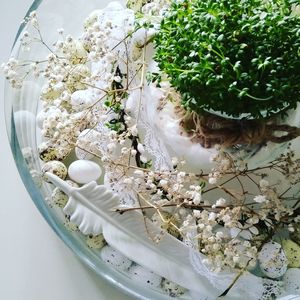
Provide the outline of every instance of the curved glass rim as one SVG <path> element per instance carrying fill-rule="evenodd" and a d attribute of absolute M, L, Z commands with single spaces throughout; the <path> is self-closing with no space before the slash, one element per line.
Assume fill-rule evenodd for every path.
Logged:
<path fill-rule="evenodd" d="M 134 283 L 130 278 L 109 267 L 96 256 L 96 254 L 86 253 L 85 249 L 73 238 L 63 224 L 60 223 L 54 214 L 49 211 L 49 208 L 44 198 L 36 186 L 26 165 L 16 134 L 14 118 L 14 109 L 8 105 L 7 101 L 4 101 L 4 107 L 6 114 L 6 129 L 12 153 L 19 173 L 25 187 L 35 205 L 46 221 L 58 236 L 73 252 L 83 263 L 91 269 L 99 276 L 120 291 L 136 299 L 147 300 L 159 299 L 160 300 L 166 300 L 173 299 L 168 296 Z M 11 54 L 17 53 L 17 43 L 20 36 L 26 25 L 24 21 L 20 26 L 17 33 L 12 47 Z M 34 0 L 24 18 L 28 17 L 32 11 L 37 10 L 43 0 Z M 6 81 L 4 89 L 4 95 L 9 88 Z"/>

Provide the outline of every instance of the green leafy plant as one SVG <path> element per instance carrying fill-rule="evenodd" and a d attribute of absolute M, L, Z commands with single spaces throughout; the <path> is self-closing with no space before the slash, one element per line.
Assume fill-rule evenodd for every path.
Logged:
<path fill-rule="evenodd" d="M 158 63 L 160 69 L 169 76 L 171 83 L 182 95 L 182 103 L 185 108 L 200 113 L 204 110 L 212 110 L 221 112 L 233 117 L 238 117 L 243 113 L 252 118 L 268 118 L 279 112 L 283 115 L 286 109 L 295 108 L 300 98 L 300 16 L 292 12 L 292 8 L 299 4 L 298 0 L 186 0 L 175 1 L 161 23 L 161 27 L 154 41 L 156 50 L 155 59 Z"/>

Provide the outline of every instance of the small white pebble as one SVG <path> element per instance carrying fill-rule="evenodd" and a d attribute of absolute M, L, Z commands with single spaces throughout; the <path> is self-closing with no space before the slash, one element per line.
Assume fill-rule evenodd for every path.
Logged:
<path fill-rule="evenodd" d="M 68 170 L 69 176 L 72 180 L 78 183 L 83 184 L 89 183 L 89 182 L 98 180 L 100 177 L 102 173 L 101 167 L 96 163 L 91 161 L 85 160 L 78 160 L 76 161 L 75 161 L 70 165 Z"/>

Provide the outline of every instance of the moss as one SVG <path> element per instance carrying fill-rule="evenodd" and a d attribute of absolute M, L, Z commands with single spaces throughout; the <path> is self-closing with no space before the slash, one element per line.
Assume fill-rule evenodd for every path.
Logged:
<path fill-rule="evenodd" d="M 185 108 L 199 113 L 204 110 L 210 110 L 219 111 L 233 117 L 238 117 L 243 113 L 252 118 L 260 118 L 269 117 L 279 112 L 283 113 L 287 108 L 295 108 L 300 98 L 300 17 L 292 12 L 292 7 L 297 4 L 298 0 L 199 0 L 185 1 L 175 1 L 161 23 L 160 29 L 154 40 L 156 51 L 155 58 L 162 72 L 168 75 L 172 85 L 182 94 L 182 103 Z"/>

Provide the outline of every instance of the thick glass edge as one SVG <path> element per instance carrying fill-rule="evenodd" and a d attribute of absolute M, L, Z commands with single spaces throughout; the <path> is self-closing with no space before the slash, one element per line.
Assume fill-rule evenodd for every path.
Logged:
<path fill-rule="evenodd" d="M 19 174 L 26 189 L 35 205 L 46 221 L 58 236 L 72 251 L 81 261 L 103 279 L 122 292 L 136 299 L 147 300 L 159 299 L 162 300 L 167 300 L 171 299 L 170 297 L 134 284 L 130 279 L 123 276 L 116 271 L 111 269 L 104 263 L 100 265 L 95 263 L 84 251 L 79 243 L 74 239 L 70 235 L 66 228 L 55 219 L 54 216 L 49 214 L 49 209 L 47 205 L 32 179 L 31 175 L 27 167 L 19 145 L 18 139 L 15 133 L 14 112 L 12 106 L 6 100 L 6 96 L 4 98 L 4 109 L 6 117 L 5 119 L 7 135 L 9 140 L 11 149 Z M 14 40 L 11 53 L 14 54 L 19 37 L 27 24 L 23 22 L 20 26 Z M 35 0 L 29 9 L 24 18 L 30 15 L 30 13 L 39 7 L 43 0 Z M 5 80 L 4 89 L 4 96 L 9 88 Z"/>

